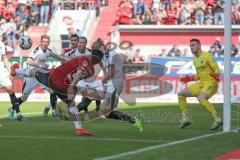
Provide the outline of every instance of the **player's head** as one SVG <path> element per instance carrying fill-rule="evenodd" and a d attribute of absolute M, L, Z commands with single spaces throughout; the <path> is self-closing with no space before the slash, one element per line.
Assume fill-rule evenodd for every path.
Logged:
<path fill-rule="evenodd" d="M 104 54 L 107 50 L 107 48 L 105 44 L 104 45 L 104 41 L 99 38 L 92 44 L 92 50 L 94 50 L 94 49 L 102 51 Z"/>
<path fill-rule="evenodd" d="M 87 42 L 87 38 L 83 36 L 82 35 L 79 39 L 79 43 L 78 46 L 80 51 L 87 49 L 86 48 Z"/>
<path fill-rule="evenodd" d="M 72 49 L 77 48 L 78 47 L 79 39 L 78 35 L 76 34 L 72 34 L 70 37 L 70 44 Z"/>
<path fill-rule="evenodd" d="M 50 43 L 50 36 L 46 35 L 42 35 L 41 38 L 41 44 L 40 44 L 43 50 L 46 50 L 48 47 Z"/>
<path fill-rule="evenodd" d="M 90 52 L 92 52 L 91 56 L 91 60 L 93 64 L 94 65 L 99 63 L 100 62 L 101 62 L 103 55 L 102 51 L 95 49 Z"/>
<path fill-rule="evenodd" d="M 197 39 L 191 39 L 190 42 L 190 46 L 192 53 L 192 54 L 197 55 L 199 55 L 201 52 L 201 42 Z"/>

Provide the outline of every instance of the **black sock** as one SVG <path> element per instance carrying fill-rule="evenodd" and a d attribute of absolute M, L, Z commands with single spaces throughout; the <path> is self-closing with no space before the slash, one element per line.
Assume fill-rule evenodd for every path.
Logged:
<path fill-rule="evenodd" d="M 100 110 L 101 100 L 96 100 L 96 111 L 99 111 Z"/>
<path fill-rule="evenodd" d="M 55 93 L 51 93 L 53 94 L 50 94 L 50 101 L 52 108 L 52 110 L 55 110 L 56 108 L 57 101 L 57 97 Z"/>
<path fill-rule="evenodd" d="M 15 93 L 11 93 L 13 94 L 9 94 L 12 105 L 12 109 L 17 111 L 15 112 L 18 113 L 20 112 L 19 106 L 19 102 L 17 98 L 16 97 Z"/>
<path fill-rule="evenodd" d="M 20 96 L 19 98 L 17 98 L 19 105 L 20 106 L 23 102 Z"/>
<path fill-rule="evenodd" d="M 82 100 L 77 106 L 79 112 L 83 110 L 86 112 L 88 112 L 88 107 L 92 101 L 93 100 L 88 99 L 90 98 L 83 97 Z"/>
<path fill-rule="evenodd" d="M 123 121 L 127 121 L 132 124 L 136 123 L 135 122 L 135 119 L 132 117 L 124 113 L 117 111 L 112 111 L 107 117 L 107 118 L 119 120 Z"/>

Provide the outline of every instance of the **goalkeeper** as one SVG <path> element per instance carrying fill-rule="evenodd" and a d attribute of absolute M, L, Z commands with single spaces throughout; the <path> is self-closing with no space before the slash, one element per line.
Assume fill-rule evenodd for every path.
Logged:
<path fill-rule="evenodd" d="M 219 117 L 215 108 L 208 100 L 210 98 L 217 92 L 218 88 L 218 82 L 220 81 L 219 77 L 220 73 L 220 70 L 217 64 L 211 54 L 203 51 L 201 49 L 201 42 L 197 39 L 191 39 L 190 41 L 190 45 L 191 51 L 194 56 L 193 63 L 196 69 L 197 74 L 194 76 L 187 76 L 180 78 L 180 82 L 184 83 L 184 84 L 191 81 L 198 81 L 198 82 L 180 91 L 178 95 L 179 107 L 182 113 L 182 122 L 180 126 L 178 127 L 181 129 L 186 127 L 192 123 L 190 119 L 188 110 L 187 106 L 186 97 L 196 97 L 201 105 L 211 114 L 214 120 L 214 122 L 210 130 L 214 130 L 218 128 L 223 125 L 222 119 Z"/>

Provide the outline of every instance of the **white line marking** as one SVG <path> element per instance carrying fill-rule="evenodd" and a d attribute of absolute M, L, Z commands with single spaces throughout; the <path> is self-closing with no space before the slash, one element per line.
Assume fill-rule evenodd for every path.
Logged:
<path fill-rule="evenodd" d="M 34 112 L 30 113 L 21 113 L 24 115 L 42 115 L 44 113 L 42 112 Z M 8 117 L 8 115 L 0 115 L 0 119 L 3 119 Z"/>
<path fill-rule="evenodd" d="M 128 152 L 125 152 L 118 154 L 110 156 L 97 158 L 93 160 L 110 160 L 118 158 L 126 157 L 127 156 L 134 155 L 144 152 L 148 151 L 162 148 L 174 145 L 179 144 L 195 141 L 201 139 L 207 138 L 213 136 L 224 134 L 224 132 L 217 132 L 219 133 L 208 134 L 204 135 L 191 138 L 180 140 L 164 144 L 152 146 L 143 148 Z"/>
<path fill-rule="evenodd" d="M 85 140 L 102 141 L 113 141 L 130 142 L 140 142 L 157 143 L 167 143 L 171 141 L 150 140 L 146 140 L 148 139 L 145 140 L 137 139 L 125 139 L 109 138 L 94 138 L 80 137 L 76 138 L 72 137 L 61 137 L 47 136 L 49 137 L 41 136 L 15 136 L 0 135 L 0 138 L 18 138 L 35 139 L 47 139 L 60 140 L 58 139 L 63 140 Z"/>

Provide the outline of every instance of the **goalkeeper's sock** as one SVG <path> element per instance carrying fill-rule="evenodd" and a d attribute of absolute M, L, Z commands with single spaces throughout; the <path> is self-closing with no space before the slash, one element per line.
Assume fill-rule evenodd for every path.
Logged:
<path fill-rule="evenodd" d="M 129 123 L 134 124 L 135 122 L 135 118 L 128 115 L 124 113 L 117 111 L 112 111 L 107 117 L 107 118 L 112 119 L 124 121 L 128 121 Z"/>
<path fill-rule="evenodd" d="M 179 105 L 180 111 L 181 109 L 183 121 L 185 121 L 189 120 L 188 115 L 188 111 L 187 106 L 186 97 L 182 96 L 178 96 Z"/>
<path fill-rule="evenodd" d="M 28 77 L 30 77 L 30 69 L 26 68 L 18 68 L 20 69 L 16 69 L 16 75 L 20 75 Z"/>
<path fill-rule="evenodd" d="M 74 122 L 75 128 L 77 129 L 78 128 L 82 128 L 81 123 L 79 116 L 79 114 L 78 110 L 76 106 L 71 106 L 70 108 L 69 106 L 69 111 L 72 119 Z"/>
<path fill-rule="evenodd" d="M 213 117 L 214 121 L 219 121 L 222 119 L 219 117 L 218 116 L 215 108 L 211 103 L 210 104 L 208 100 L 204 99 L 203 99 L 199 101 L 201 105 L 205 107 L 208 112 L 211 113 L 212 117 Z"/>

